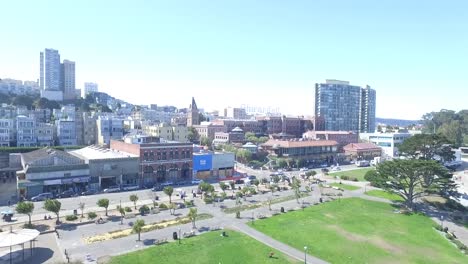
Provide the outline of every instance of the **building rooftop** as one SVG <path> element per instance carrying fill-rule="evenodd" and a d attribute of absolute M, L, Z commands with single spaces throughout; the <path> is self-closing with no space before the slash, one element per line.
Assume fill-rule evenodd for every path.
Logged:
<path fill-rule="evenodd" d="M 303 134 L 340 134 L 344 135 L 351 134 L 356 134 L 355 132 L 351 131 L 308 131 Z"/>
<path fill-rule="evenodd" d="M 24 162 L 26 164 L 31 164 L 35 161 L 43 159 L 47 157 L 54 156 L 71 156 L 68 153 L 60 150 L 48 148 L 43 148 L 37 150 L 21 154 Z"/>
<path fill-rule="evenodd" d="M 115 150 L 92 145 L 84 148 L 68 152 L 71 154 L 82 159 L 89 160 L 115 159 L 123 158 L 138 157 L 137 155 L 132 154 Z"/>
<path fill-rule="evenodd" d="M 351 149 L 360 150 L 377 149 L 381 149 L 380 147 L 374 144 L 370 143 L 352 143 L 345 146 L 344 145 L 344 149 Z"/>

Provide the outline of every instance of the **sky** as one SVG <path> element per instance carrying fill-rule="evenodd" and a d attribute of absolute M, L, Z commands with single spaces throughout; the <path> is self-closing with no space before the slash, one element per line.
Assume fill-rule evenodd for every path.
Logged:
<path fill-rule="evenodd" d="M 76 61 L 76 87 L 83 88 L 83 82 L 97 82 L 101 91 L 136 104 L 174 105 L 187 108 L 193 95 L 199 107 L 208 110 L 230 106 L 239 108 L 242 104 L 279 107 L 282 113 L 296 115 L 313 115 L 314 85 L 327 79 L 346 80 L 355 85 L 369 85 L 377 91 L 377 117 L 408 119 L 418 119 L 425 113 L 442 109 L 468 109 L 468 15 L 468 1 L 346 0 L 295 0 L 178 1 L 108 0 L 92 1 L 46 1 L 0 0 L 1 11 L 0 20 L 0 77 L 36 81 L 39 77 L 39 52 L 46 48 L 58 49 L 62 59 Z"/>

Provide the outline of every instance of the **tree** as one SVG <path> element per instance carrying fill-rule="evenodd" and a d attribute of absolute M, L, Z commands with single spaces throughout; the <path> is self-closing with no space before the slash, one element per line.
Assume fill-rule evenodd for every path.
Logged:
<path fill-rule="evenodd" d="M 204 136 L 200 138 L 200 144 L 204 146 L 207 146 L 211 148 L 213 140 L 207 137 L 204 137 Z"/>
<path fill-rule="evenodd" d="M 48 211 L 56 214 L 57 219 L 56 221 L 57 225 L 60 221 L 59 220 L 59 213 L 61 208 L 61 204 L 58 200 L 54 199 L 47 199 L 44 204 L 44 208 Z"/>
<path fill-rule="evenodd" d="M 274 191 L 276 190 L 277 186 L 276 184 L 270 184 L 268 187 L 270 190 L 273 196 Z"/>
<path fill-rule="evenodd" d="M 25 214 L 28 215 L 29 219 L 28 225 L 31 226 L 31 216 L 34 210 L 34 204 L 31 202 L 19 202 L 16 207 L 16 208 L 17 213 L 21 214 Z"/>
<path fill-rule="evenodd" d="M 134 204 L 135 211 L 137 209 L 136 204 L 139 198 L 138 197 L 136 194 L 132 194 L 132 196 L 131 194 L 129 198 Z"/>
<path fill-rule="evenodd" d="M 287 161 L 284 159 L 282 158 L 277 160 L 277 164 L 280 168 L 284 168 L 287 167 Z"/>
<path fill-rule="evenodd" d="M 176 204 L 174 203 L 170 203 L 168 207 L 169 210 L 171 215 L 174 215 L 177 208 Z"/>
<path fill-rule="evenodd" d="M 268 141 L 270 139 L 267 137 L 261 137 L 258 139 L 258 143 L 262 144 Z"/>
<path fill-rule="evenodd" d="M 280 179 L 281 178 L 277 175 L 272 175 L 274 176 L 271 176 L 272 181 L 276 184 L 279 183 Z"/>
<path fill-rule="evenodd" d="M 191 220 L 192 224 L 192 228 L 195 229 L 196 227 L 195 223 L 196 221 L 197 215 L 198 217 L 198 213 L 197 209 L 192 207 L 192 208 L 189 209 L 188 218 Z"/>
<path fill-rule="evenodd" d="M 244 202 L 246 200 L 247 194 L 248 192 L 249 194 L 250 189 L 249 191 L 249 187 L 246 186 L 242 188 L 241 191 L 242 194 L 244 198 Z"/>
<path fill-rule="evenodd" d="M 444 137 L 440 135 L 432 134 L 419 134 L 411 137 L 405 140 L 399 147 L 400 153 L 410 158 L 414 159 L 433 160 L 436 156 L 440 157 L 444 161 L 450 161 L 454 159 L 454 153 L 448 145 L 448 140 Z"/>
<path fill-rule="evenodd" d="M 213 193 L 214 191 L 214 186 L 213 186 L 210 184 L 206 182 L 202 182 L 199 184 L 199 188 L 202 192 L 202 196 L 205 193 Z"/>
<path fill-rule="evenodd" d="M 297 159 L 295 160 L 296 164 L 297 169 L 298 168 L 305 167 L 307 163 L 308 162 L 304 159 Z"/>
<path fill-rule="evenodd" d="M 103 198 L 104 199 L 99 199 L 97 203 L 98 206 L 101 207 L 105 208 L 105 215 L 108 216 L 108 215 L 109 199 Z"/>
<path fill-rule="evenodd" d="M 163 192 L 167 195 L 169 196 L 169 203 L 171 203 L 172 202 L 171 197 L 173 193 L 174 190 L 172 186 L 166 186 L 168 187 L 164 187 Z"/>
<path fill-rule="evenodd" d="M 145 221 L 143 219 L 139 219 L 137 220 L 136 220 L 134 224 L 132 229 L 133 229 L 134 232 L 138 234 L 138 240 L 136 241 L 140 241 L 140 236 L 144 226 L 145 226 Z"/>
<path fill-rule="evenodd" d="M 12 103 L 13 105 L 18 106 L 25 106 L 30 110 L 32 109 L 33 103 L 33 98 L 29 96 L 25 95 L 19 95 L 15 97 L 14 96 Z"/>
<path fill-rule="evenodd" d="M 245 139 L 249 141 L 248 139 L 252 137 L 256 137 L 255 133 L 251 132 L 246 132 L 244 136 Z"/>
<path fill-rule="evenodd" d="M 301 196 L 300 189 L 301 185 L 300 180 L 296 179 L 298 178 L 293 178 L 291 186 L 293 188 L 295 196 L 297 203 L 299 203 L 299 199 Z"/>
<path fill-rule="evenodd" d="M 198 141 L 200 137 L 198 131 L 193 127 L 189 127 L 188 130 L 189 130 L 188 135 L 188 140 L 191 142 L 196 142 Z"/>
<path fill-rule="evenodd" d="M 84 202 L 80 202 L 79 205 L 79 207 L 81 211 L 81 218 L 85 217 L 83 216 L 84 214 L 85 203 Z"/>
<path fill-rule="evenodd" d="M 123 224 L 123 220 L 125 216 L 126 213 L 124 208 L 120 206 L 117 207 L 119 212 L 121 215 L 121 224 Z"/>
<path fill-rule="evenodd" d="M 236 213 L 236 218 L 240 218 L 240 206 L 242 203 L 241 199 L 243 196 L 241 192 L 237 192 L 236 195 L 236 200 L 235 204 L 238 209 Z"/>
<path fill-rule="evenodd" d="M 378 174 L 376 170 L 371 170 L 365 173 L 364 178 L 365 180 L 370 182 L 372 186 L 382 188 L 385 183 L 384 179 Z"/>
<path fill-rule="evenodd" d="M 229 187 L 226 183 L 222 182 L 220 182 L 219 185 L 223 192 L 224 194 L 225 192 L 225 190 Z"/>
<path fill-rule="evenodd" d="M 257 179 L 254 179 L 252 182 L 252 184 L 256 186 L 258 192 L 258 187 L 260 183 L 261 182 Z"/>
<path fill-rule="evenodd" d="M 402 197 L 407 207 L 413 209 L 415 200 L 427 194 L 433 194 L 437 193 L 446 196 L 454 195 L 456 192 L 456 186 L 451 179 L 452 177 L 448 170 L 435 161 L 425 160 L 397 160 L 387 161 L 378 165 L 377 168 L 377 175 L 383 184 L 382 187 L 386 190 Z"/>
<path fill-rule="evenodd" d="M 231 190 L 234 190 L 235 188 L 235 182 L 233 181 L 229 181 L 229 184 L 231 188 Z"/>
<path fill-rule="evenodd" d="M 239 149 L 237 152 L 237 159 L 242 163 L 247 163 L 251 161 L 252 159 L 252 153 L 250 151 L 243 149 Z"/>

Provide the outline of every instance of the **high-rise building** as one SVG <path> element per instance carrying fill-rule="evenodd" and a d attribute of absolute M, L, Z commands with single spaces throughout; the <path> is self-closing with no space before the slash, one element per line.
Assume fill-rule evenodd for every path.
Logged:
<path fill-rule="evenodd" d="M 325 125 L 325 130 L 332 131 L 374 132 L 375 128 L 375 116 L 376 92 L 368 86 L 364 88 L 358 86 L 350 85 L 348 81 L 329 80 L 324 83 L 317 83 L 315 86 L 315 117 L 323 118 Z"/>
<path fill-rule="evenodd" d="M 64 95 L 64 100 L 72 100 L 76 98 L 75 91 L 75 62 L 67 60 L 66 61 L 65 59 L 61 65 L 61 79 L 60 77 L 61 84 L 61 88 L 63 91 Z"/>
<path fill-rule="evenodd" d="M 60 91 L 60 56 L 58 50 L 50 49 L 45 49 L 45 52 L 40 52 L 40 86 L 41 90 Z"/>
<path fill-rule="evenodd" d="M 199 111 L 197 107 L 196 103 L 193 97 L 192 98 L 192 102 L 189 107 L 187 114 L 187 126 L 190 127 L 195 126 L 193 125 L 198 125 L 200 124 Z"/>
<path fill-rule="evenodd" d="M 98 85 L 97 83 L 87 82 L 85 83 L 84 84 L 84 96 L 85 98 L 87 94 L 94 92 L 98 92 Z"/>

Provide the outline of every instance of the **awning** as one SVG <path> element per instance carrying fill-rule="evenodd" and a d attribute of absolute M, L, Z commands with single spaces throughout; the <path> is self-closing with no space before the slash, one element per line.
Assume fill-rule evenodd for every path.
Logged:
<path fill-rule="evenodd" d="M 10 247 L 16 245 L 22 244 L 30 241 L 33 240 L 39 236 L 39 231 L 32 229 L 22 229 L 18 230 L 13 230 L 7 231 L 0 233 L 0 248 L 5 247 Z"/>

